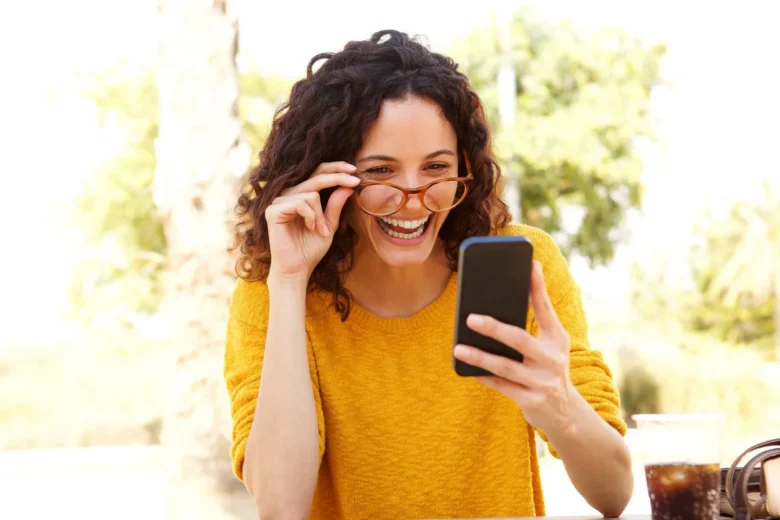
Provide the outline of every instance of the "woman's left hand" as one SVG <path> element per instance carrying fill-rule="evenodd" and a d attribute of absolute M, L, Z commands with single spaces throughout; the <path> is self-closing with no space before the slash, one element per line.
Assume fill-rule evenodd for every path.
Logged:
<path fill-rule="evenodd" d="M 560 322 L 547 293 L 540 263 L 535 261 L 532 272 L 530 300 L 538 326 L 538 336 L 534 337 L 521 328 L 500 322 L 491 317 L 471 314 L 467 320 L 467 325 L 476 332 L 496 340 L 514 349 L 523 355 L 523 363 L 464 345 L 457 345 L 454 352 L 455 357 L 471 365 L 482 368 L 495 375 L 476 378 L 483 384 L 502 393 L 517 403 L 522 410 L 527 421 L 531 426 L 547 431 L 567 429 L 573 417 L 569 412 L 575 396 L 571 392 L 577 392 L 571 382 L 569 372 L 569 359 L 570 337 Z"/>

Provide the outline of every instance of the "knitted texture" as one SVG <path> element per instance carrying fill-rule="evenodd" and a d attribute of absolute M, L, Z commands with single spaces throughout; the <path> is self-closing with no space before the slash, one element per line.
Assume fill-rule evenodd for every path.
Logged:
<path fill-rule="evenodd" d="M 372 518 L 522 517 L 544 515 L 544 505 L 533 431 L 515 402 L 469 378 L 457 377 L 451 364 L 458 275 L 453 274 L 440 298 L 412 317 L 381 319 L 355 304 L 346 323 L 328 304 L 330 296 L 313 293 L 308 296 L 306 325 L 312 388 L 316 404 L 321 461 L 311 519 Z M 589 347 L 580 293 L 557 246 L 547 234 L 532 227 L 511 225 L 500 234 L 525 236 L 534 244 L 534 257 L 542 263 L 547 289 L 558 316 L 571 337 L 571 379 L 580 393 L 602 418 L 624 435 L 626 426 L 620 417 L 618 394 L 602 355 Z M 244 454 L 256 404 L 264 351 L 269 305 L 268 287 L 262 282 L 237 281 L 228 325 L 224 373 L 231 402 L 233 425 L 232 459 L 236 476 L 241 480 Z M 528 331 L 536 335 L 539 328 L 529 309 Z"/>

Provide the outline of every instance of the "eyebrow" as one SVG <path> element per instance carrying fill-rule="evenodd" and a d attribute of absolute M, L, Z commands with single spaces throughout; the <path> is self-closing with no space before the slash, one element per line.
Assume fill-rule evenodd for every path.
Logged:
<path fill-rule="evenodd" d="M 362 158 L 357 161 L 358 163 L 375 160 L 380 161 L 384 161 L 393 162 L 398 160 L 391 156 L 378 154 L 367 156 Z M 440 155 L 449 155 L 455 157 L 455 153 L 448 149 L 440 149 L 435 151 L 428 154 L 424 159 L 431 159 Z"/>

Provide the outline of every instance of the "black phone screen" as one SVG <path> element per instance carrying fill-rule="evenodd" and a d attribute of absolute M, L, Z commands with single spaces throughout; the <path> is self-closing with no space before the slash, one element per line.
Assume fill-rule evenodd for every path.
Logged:
<path fill-rule="evenodd" d="M 500 321 L 522 328 L 526 328 L 533 256 L 533 247 L 526 237 L 472 237 L 463 242 L 460 249 L 458 280 L 458 295 L 455 328 L 454 343 L 467 345 L 522 362 L 522 355 L 515 350 L 497 341 L 477 333 L 466 326 L 466 318 L 472 313 L 490 316 Z M 467 364 L 453 357 L 453 364 L 457 374 L 463 376 L 492 375 L 482 369 Z"/>

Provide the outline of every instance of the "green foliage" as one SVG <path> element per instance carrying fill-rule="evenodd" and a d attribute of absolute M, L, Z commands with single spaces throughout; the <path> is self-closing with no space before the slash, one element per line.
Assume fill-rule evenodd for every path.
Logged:
<path fill-rule="evenodd" d="M 625 370 L 622 374 L 619 387 L 623 416 L 628 425 L 633 426 L 632 415 L 643 413 L 658 413 L 662 410 L 661 399 L 661 389 L 655 375 L 643 364 L 637 364 Z"/>
<path fill-rule="evenodd" d="M 273 76 L 265 77 L 253 72 L 251 73 L 244 73 L 239 76 L 239 87 L 241 94 L 238 108 L 242 118 L 244 132 L 253 154 L 257 154 L 261 149 L 270 130 L 276 108 L 286 100 L 293 84 L 293 79 L 285 77 Z"/>
<path fill-rule="evenodd" d="M 674 328 L 675 324 L 695 333 L 701 333 L 724 342 L 734 348 L 748 348 L 757 350 L 768 358 L 773 358 L 774 309 L 777 301 L 775 296 L 760 302 L 753 301 L 749 295 L 743 295 L 734 303 L 729 303 L 720 296 L 711 293 L 713 274 L 702 271 L 697 274 L 692 287 L 680 287 L 666 281 L 658 268 L 634 266 L 632 277 L 632 303 L 639 315 L 651 322 Z"/>
<path fill-rule="evenodd" d="M 97 86 L 90 93 L 97 107 L 104 129 L 121 131 L 126 144 L 117 154 L 100 167 L 88 181 L 76 204 L 76 220 L 83 231 L 87 249 L 74 269 L 71 293 L 76 313 L 85 319 L 106 318 L 122 321 L 135 312 L 152 312 L 158 305 L 162 295 L 161 278 L 165 263 L 166 243 L 162 223 L 155 213 L 153 198 L 153 182 L 156 163 L 153 145 L 157 136 L 157 99 L 154 78 L 150 72 L 130 74 L 123 69 L 98 79 Z"/>
<path fill-rule="evenodd" d="M 636 411 L 668 413 L 689 413 L 720 412 L 725 414 L 728 433 L 738 435 L 763 435 L 777 429 L 778 423 L 769 421 L 767 412 L 780 404 L 776 378 L 765 372 L 766 363 L 762 354 L 751 349 L 737 348 L 706 335 L 679 329 L 662 329 L 657 322 L 642 320 L 616 325 L 625 337 L 624 352 L 618 366 L 617 383 L 621 392 L 621 406 L 625 420 Z"/>
<path fill-rule="evenodd" d="M 768 204 L 758 205 L 734 202 L 725 218 L 714 218 L 710 213 L 704 216 L 698 232 L 703 239 L 691 252 L 691 266 L 696 292 L 683 310 L 683 322 L 693 330 L 707 332 L 723 340 L 737 344 L 749 344 L 768 353 L 772 351 L 776 326 L 775 311 L 779 296 L 776 292 L 776 277 L 780 277 L 780 201 L 767 200 Z"/>
<path fill-rule="evenodd" d="M 775 328 L 773 313 L 777 300 L 774 296 L 766 301 L 759 303 L 752 302 L 748 297 L 744 296 L 734 305 L 724 303 L 722 299 L 713 297 L 702 292 L 699 300 L 694 302 L 688 307 L 688 311 L 684 318 L 686 324 L 693 330 L 712 333 L 717 338 L 737 344 L 744 344 L 749 343 L 762 350 L 769 352 L 773 345 L 773 336 Z M 711 278 L 704 278 L 699 287 L 703 292 L 708 289 Z"/>
<path fill-rule="evenodd" d="M 135 331 L 113 328 L 108 331 L 93 331 L 73 342 L 44 346 L 27 345 L 23 348 L 0 349 L 0 419 L 5 429 L 0 441 L 0 450 L 27 449 L 47 449 L 71 447 L 159 444 L 160 419 L 165 413 L 168 400 L 160 397 L 171 394 L 171 365 L 161 360 L 160 355 L 171 346 L 162 340 L 151 341 Z"/>
<path fill-rule="evenodd" d="M 662 259 L 643 259 L 642 267 L 634 266 L 631 292 L 634 306 L 643 317 L 658 323 L 668 320 L 675 320 L 690 331 L 706 334 L 735 347 L 749 347 L 768 358 L 777 357 L 776 344 L 778 292 L 777 280 L 780 275 L 780 204 L 767 198 L 768 203 L 756 205 L 743 202 L 734 202 L 720 218 L 709 211 L 702 215 L 694 235 L 696 240 L 690 251 L 691 287 L 684 287 L 666 280 Z"/>
<path fill-rule="evenodd" d="M 506 173 L 519 175 L 522 221 L 563 237 L 561 247 L 567 255 L 576 252 L 589 259 L 592 265 L 606 264 L 612 257 L 626 211 L 641 204 L 640 161 L 634 145 L 638 138 L 652 136 L 647 114 L 650 91 L 657 82 L 659 63 L 665 51 L 662 46 L 646 47 L 638 40 L 621 33 L 604 33 L 586 36 L 565 25 L 537 22 L 521 11 L 511 20 L 511 47 L 508 52 L 515 71 L 517 96 L 513 128 L 505 129 L 500 126 L 497 83 L 503 52 L 500 29 L 496 26 L 478 29 L 458 43 L 453 53 L 484 101 L 496 142 L 499 158 Z M 566 231 L 562 217 L 563 211 L 570 206 L 584 211 L 582 221 L 576 230 Z"/>
<path fill-rule="evenodd" d="M 641 264 L 635 261 L 631 267 L 630 297 L 632 304 L 638 315 L 649 320 L 661 320 L 679 315 L 681 296 L 685 294 L 684 291 L 676 291 L 664 278 L 663 260 L 643 258 Z"/>
<path fill-rule="evenodd" d="M 86 247 L 81 261 L 74 267 L 71 295 L 74 313 L 84 320 L 128 321 L 135 313 L 153 313 L 160 303 L 163 292 L 163 274 L 166 262 L 166 240 L 162 221 L 157 214 L 153 198 L 154 175 L 156 166 L 155 147 L 158 125 L 158 111 L 155 79 L 152 71 L 121 68 L 95 78 L 94 87 L 88 92 L 96 104 L 104 129 L 121 132 L 124 146 L 98 169 L 86 184 L 75 206 L 75 220 L 83 231 Z M 276 105 L 283 101 L 293 83 L 290 79 L 275 77 L 263 77 L 255 73 L 245 73 L 238 78 L 241 91 L 239 110 L 248 141 L 254 152 L 259 151 L 267 135 Z"/>

